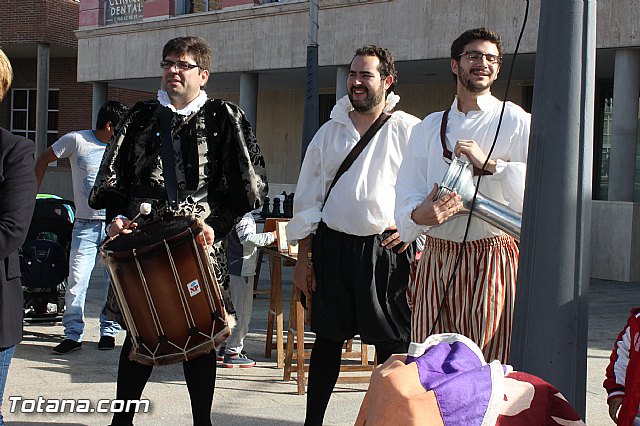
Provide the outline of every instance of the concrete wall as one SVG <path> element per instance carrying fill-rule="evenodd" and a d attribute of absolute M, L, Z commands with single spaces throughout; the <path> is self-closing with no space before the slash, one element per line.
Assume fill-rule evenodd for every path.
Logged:
<path fill-rule="evenodd" d="M 267 166 L 267 170 L 270 182 L 288 184 L 296 184 L 300 167 L 301 153 L 301 144 L 304 102 L 304 94 L 303 90 L 277 91 L 265 91 L 259 93 L 257 127 L 256 136 L 261 147 Z M 431 86 L 417 85 L 399 85 L 396 92 L 401 98 L 397 108 L 412 114 L 422 119 L 431 112 L 443 110 L 450 105 L 453 99 L 455 87 L 452 83 Z M 515 82 L 512 87 L 510 100 L 519 104 L 522 100 L 521 92 Z M 498 97 L 503 96 L 505 82 L 500 82 L 495 85 L 494 95 Z"/>
<path fill-rule="evenodd" d="M 628 282 L 640 280 L 640 263 L 637 259 L 637 255 L 640 251 L 640 203 L 611 201 L 594 201 L 592 203 L 591 259 L 591 277 L 609 280 Z"/>
<path fill-rule="evenodd" d="M 71 168 L 53 168 L 49 167 L 42 182 L 38 192 L 41 193 L 53 194 L 69 200 L 73 200 L 73 193 L 71 173 Z"/>
<path fill-rule="evenodd" d="M 288 76 L 284 70 L 305 68 L 309 3 L 305 0 L 291 0 L 263 6 L 235 6 L 230 9 L 191 15 L 149 19 L 142 22 L 98 28 L 81 28 L 78 32 L 78 80 L 114 82 L 158 77 L 158 52 L 163 42 L 173 37 L 185 35 L 199 35 L 210 42 L 214 57 L 214 73 L 225 77 L 240 72 L 268 72 Z M 319 0 L 319 66 L 326 67 L 349 63 L 355 49 L 365 43 L 375 43 L 390 48 L 398 62 L 448 58 L 450 43 L 466 28 L 489 26 L 503 35 L 506 52 L 513 52 L 522 22 L 526 2 L 506 0 L 483 0 L 472 2 L 465 0 Z M 273 184 L 270 198 L 296 182 L 299 168 L 304 93 L 302 83 L 294 84 L 283 78 L 288 86 L 285 90 L 263 86 L 259 89 L 256 134 L 266 159 L 269 181 Z M 596 202 L 593 208 L 592 277 L 624 281 L 640 280 L 640 266 L 634 267 L 631 262 L 632 255 L 640 251 L 637 235 L 640 223 L 640 208 L 631 203 Z M 600 0 L 597 4 L 597 48 L 608 49 L 640 45 L 640 0 Z M 398 108 L 422 118 L 431 112 L 444 109 L 452 100 L 454 90 L 453 81 L 403 86 L 401 74 L 397 92 L 402 98 Z M 540 0 L 531 0 L 528 23 L 519 53 L 536 53 Z M 533 66 L 531 62 L 528 73 L 521 74 L 521 80 L 512 83 L 510 99 L 522 103 L 522 87 L 531 83 Z M 502 94 L 506 75 L 502 75 L 493 92 L 499 98 Z M 237 93 L 211 94 L 237 101 Z M 334 89 L 325 83 L 322 89 L 325 93 Z"/>
<path fill-rule="evenodd" d="M 266 6 L 240 8 L 149 20 L 141 22 L 78 30 L 78 56 L 82 59 L 78 72 L 79 81 L 100 81 L 157 76 L 157 41 L 188 34 L 197 34 L 211 42 L 215 58 L 223 59 L 214 63 L 214 72 L 231 72 L 304 67 L 308 25 L 308 1 L 292 0 Z M 514 49 L 524 13 L 524 3 L 507 0 L 475 2 L 471 8 L 467 0 L 320 0 L 319 62 L 321 66 L 343 64 L 351 58 L 352 52 L 364 42 L 379 43 L 389 47 L 399 61 L 447 57 L 451 41 L 457 37 L 462 29 L 485 25 L 493 28 L 503 35 L 507 53 Z M 640 19 L 640 0 L 599 0 L 598 5 L 598 48 L 636 46 L 640 35 L 637 23 Z M 533 53 L 536 49 L 539 0 L 531 2 L 528 26 L 522 41 L 521 53 Z"/>
<path fill-rule="evenodd" d="M 214 57 L 223 59 L 214 63 L 213 73 L 295 68 L 305 67 L 308 24 L 308 1 L 294 0 L 262 7 L 215 11 L 197 15 L 188 15 L 142 22 L 78 30 L 78 55 L 82 59 L 78 71 L 79 81 L 116 80 L 157 76 L 157 51 L 158 41 L 189 34 L 202 36 L 211 43 Z M 486 2 L 470 9 L 466 0 L 439 0 L 428 2 L 421 0 L 320 0 L 319 66 L 345 64 L 350 60 L 355 49 L 365 43 L 378 43 L 390 48 L 398 61 L 448 57 L 450 44 L 459 34 L 461 28 L 490 25 L 514 45 L 520 27 L 523 4 L 516 2 Z M 530 28 L 523 40 L 521 52 L 534 52 L 536 39 L 535 23 Z M 533 24 L 537 21 L 537 4 L 533 1 L 530 20 Z M 128 52 L 114 57 L 112 52 Z M 516 46 L 507 44 L 507 52 Z"/>

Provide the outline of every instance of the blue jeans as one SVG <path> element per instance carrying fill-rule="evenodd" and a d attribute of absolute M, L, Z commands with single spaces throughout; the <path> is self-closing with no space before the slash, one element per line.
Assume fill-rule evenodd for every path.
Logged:
<path fill-rule="evenodd" d="M 0 348 L 0 426 L 4 426 L 3 418 L 1 413 L 1 409 L 3 394 L 9 367 L 12 358 L 16 348 L 16 345 L 6 348 Z"/>
<path fill-rule="evenodd" d="M 87 291 L 92 271 L 93 271 L 99 246 L 106 236 L 105 231 L 104 220 L 91 220 L 76 218 L 73 229 L 69 267 L 69 274 L 65 296 L 66 307 L 62 321 L 64 329 L 65 338 L 77 341 L 82 341 L 84 329 L 84 308 Z M 115 336 L 121 328 L 117 322 L 107 320 L 103 311 L 100 315 L 100 336 Z M 109 280 L 106 269 L 102 266 L 104 280 L 93 283 L 98 286 L 99 296 L 98 302 L 103 309 L 107 299 Z"/>

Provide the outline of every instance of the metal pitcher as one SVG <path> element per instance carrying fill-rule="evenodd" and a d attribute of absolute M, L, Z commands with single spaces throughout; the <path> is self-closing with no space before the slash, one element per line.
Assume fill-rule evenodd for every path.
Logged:
<path fill-rule="evenodd" d="M 469 162 L 458 158 L 454 158 L 451 163 L 443 179 L 435 198 L 436 200 L 449 193 L 455 192 L 461 196 L 464 209 L 459 214 L 468 214 L 471 209 L 473 198 L 476 189 L 473 179 L 473 170 Z M 511 209 L 506 205 L 490 199 L 478 192 L 473 209 L 473 214 L 483 220 L 495 226 L 520 241 L 521 220 L 522 220 L 521 214 Z"/>

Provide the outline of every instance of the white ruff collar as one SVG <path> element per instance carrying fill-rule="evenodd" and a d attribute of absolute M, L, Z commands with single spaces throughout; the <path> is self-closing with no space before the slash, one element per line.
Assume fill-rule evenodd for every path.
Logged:
<path fill-rule="evenodd" d="M 205 91 L 201 90 L 198 96 L 185 107 L 185 108 L 178 110 L 172 105 L 169 97 L 165 90 L 158 90 L 157 95 L 157 99 L 161 105 L 170 108 L 174 112 L 180 115 L 188 116 L 202 108 L 206 102 L 208 98 Z"/>

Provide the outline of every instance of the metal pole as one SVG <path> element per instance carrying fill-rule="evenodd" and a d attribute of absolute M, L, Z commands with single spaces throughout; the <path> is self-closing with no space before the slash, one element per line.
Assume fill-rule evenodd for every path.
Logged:
<path fill-rule="evenodd" d="M 308 41 L 310 45 L 318 45 L 318 31 L 319 27 L 318 16 L 319 13 L 318 0 L 310 0 L 310 17 L 309 28 Z"/>
<path fill-rule="evenodd" d="M 251 73 L 243 72 L 240 76 L 240 97 L 239 101 L 240 107 L 245 113 L 246 117 L 250 123 L 255 133 L 257 130 L 257 111 L 258 89 L 258 79 L 259 77 L 257 73 Z"/>
<path fill-rule="evenodd" d="M 49 44 L 39 43 L 37 53 L 37 75 L 36 108 L 36 120 L 35 137 L 36 157 L 47 150 L 48 107 L 49 79 L 50 61 L 50 48 Z"/>
<path fill-rule="evenodd" d="M 336 70 L 336 102 L 343 97 L 348 94 L 346 84 L 348 77 L 350 66 L 348 65 L 339 65 Z"/>
<path fill-rule="evenodd" d="M 585 411 L 589 262 L 592 139 L 595 68 L 595 0 L 541 0 L 532 114 L 532 128 L 527 173 L 518 282 L 510 362 L 516 369 L 540 376 L 557 387 L 584 418 Z"/>
<path fill-rule="evenodd" d="M 306 78 L 306 83 L 303 126 L 301 153 L 301 159 L 304 159 L 307 148 L 309 144 L 319 127 L 319 85 L 318 52 L 318 4 L 317 0 L 310 0 L 310 16 L 308 40 L 307 51 Z"/>
<path fill-rule="evenodd" d="M 108 83 L 94 82 L 92 85 L 92 119 L 91 128 L 94 129 L 96 124 L 98 115 L 101 108 L 108 100 Z"/>

